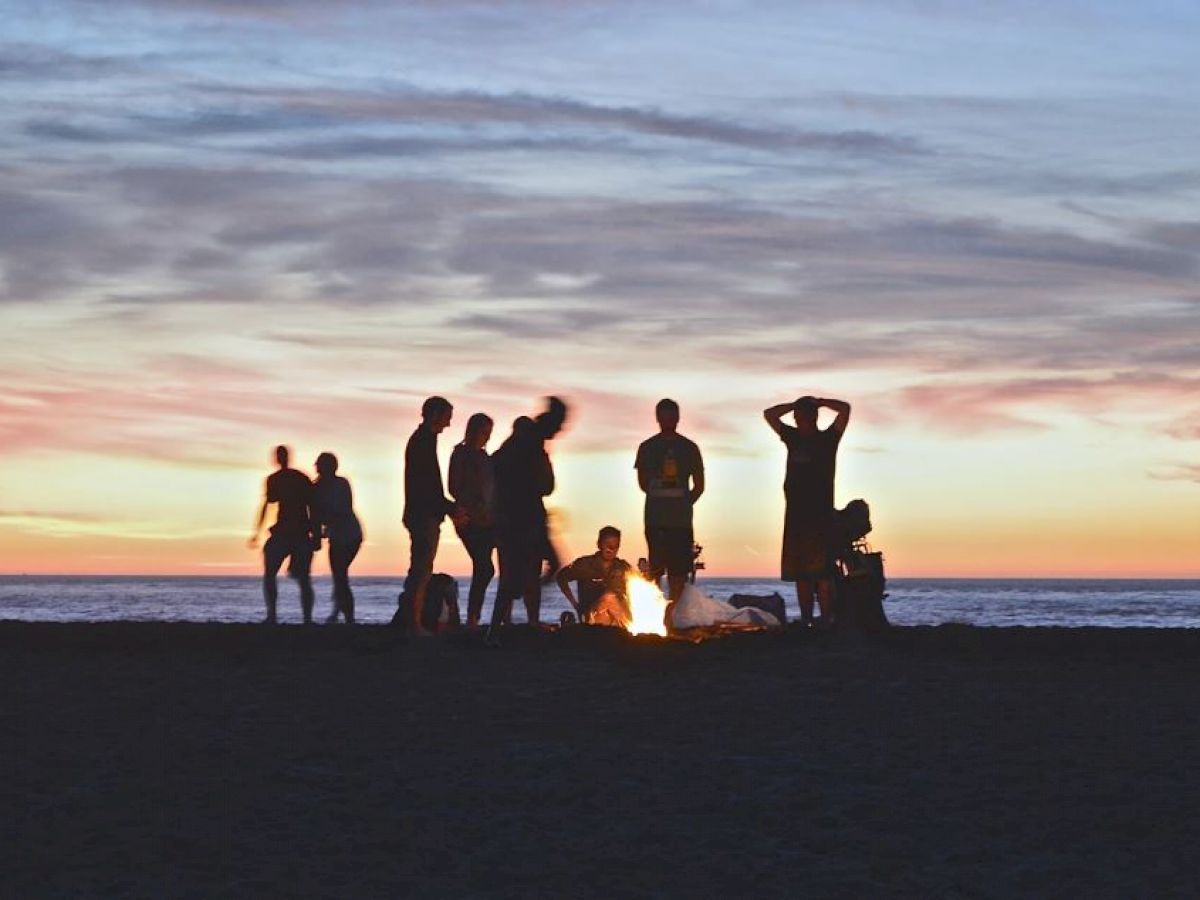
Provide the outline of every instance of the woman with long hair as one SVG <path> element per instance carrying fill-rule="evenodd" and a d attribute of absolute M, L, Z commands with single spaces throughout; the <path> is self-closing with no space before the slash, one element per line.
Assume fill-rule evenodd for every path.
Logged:
<path fill-rule="evenodd" d="M 353 510 L 352 490 L 348 479 L 337 475 L 338 459 L 332 452 L 322 452 L 315 462 L 318 475 L 314 485 L 313 513 L 315 533 L 329 541 L 329 562 L 333 583 L 333 609 L 325 623 L 334 624 L 340 613 L 348 624 L 354 623 L 354 598 L 349 581 L 349 568 L 360 549 L 363 539 L 363 532 L 359 521 Z"/>
<path fill-rule="evenodd" d="M 472 561 L 472 577 L 469 591 L 467 621 L 467 627 L 478 627 L 486 591 L 495 574 L 492 555 L 496 545 L 493 519 L 494 483 L 492 461 L 485 448 L 493 431 L 493 420 L 484 413 L 476 413 L 469 418 L 463 440 L 453 450 L 449 465 L 449 492 L 456 504 L 463 520 L 454 526 Z"/>

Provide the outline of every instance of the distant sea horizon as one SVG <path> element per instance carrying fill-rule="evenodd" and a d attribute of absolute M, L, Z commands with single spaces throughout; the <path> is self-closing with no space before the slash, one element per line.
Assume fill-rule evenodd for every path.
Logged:
<path fill-rule="evenodd" d="M 1010 626 L 1200 628 L 1200 578 L 907 577 L 889 579 L 885 612 L 896 625 L 966 624 L 990 627 Z M 264 610 L 258 575 L 76 575 L 36 573 L 0 575 L 0 620 L 60 622 L 146 621 L 247 623 L 261 620 Z M 390 621 L 404 576 L 366 576 L 353 579 L 359 623 L 382 624 Z M 773 578 L 699 577 L 697 587 L 719 600 L 736 593 L 782 594 L 790 619 L 799 615 L 793 586 Z M 296 584 L 280 575 L 279 617 L 284 624 L 301 621 Z M 542 620 L 554 622 L 569 606 L 553 584 L 543 590 Z M 327 576 L 314 577 L 317 594 L 316 619 L 323 620 L 330 610 L 330 582 Z M 460 607 L 465 615 L 469 577 L 458 575 Z M 496 585 L 491 583 L 484 609 L 486 617 L 490 611 Z M 523 610 L 518 602 L 513 618 L 523 622 Z"/>

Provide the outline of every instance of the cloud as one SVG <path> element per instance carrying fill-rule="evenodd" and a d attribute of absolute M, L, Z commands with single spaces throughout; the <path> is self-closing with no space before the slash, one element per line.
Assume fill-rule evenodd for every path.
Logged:
<path fill-rule="evenodd" d="M 927 383 L 908 386 L 874 401 L 877 407 L 893 411 L 898 417 L 941 432 L 967 436 L 999 431 L 1044 430 L 1050 428 L 1055 417 L 1064 413 L 1093 416 L 1123 405 L 1136 408 L 1150 403 L 1167 404 L 1189 399 L 1200 393 L 1200 376 L 1179 377 L 1150 373 L 1120 373 L 1104 377 L 1001 378 L 965 383 Z"/>
<path fill-rule="evenodd" d="M 1151 470 L 1148 474 L 1151 479 L 1163 481 L 1185 481 L 1200 484 L 1200 464 L 1182 463 Z"/>

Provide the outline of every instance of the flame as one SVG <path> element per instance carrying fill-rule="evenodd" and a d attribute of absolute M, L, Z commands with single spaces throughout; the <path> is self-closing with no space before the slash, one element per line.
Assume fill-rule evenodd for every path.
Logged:
<path fill-rule="evenodd" d="M 630 574 L 627 578 L 627 589 L 632 618 L 627 627 L 631 634 L 652 634 L 667 637 L 667 628 L 664 621 L 665 612 L 667 607 L 667 600 L 657 586 L 635 574 Z"/>

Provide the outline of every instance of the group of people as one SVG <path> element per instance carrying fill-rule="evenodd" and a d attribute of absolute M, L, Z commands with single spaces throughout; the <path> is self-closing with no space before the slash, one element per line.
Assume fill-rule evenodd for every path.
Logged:
<path fill-rule="evenodd" d="M 490 620 L 489 639 L 510 619 L 514 600 L 522 599 L 529 623 L 539 625 L 542 585 L 555 580 L 582 622 L 622 626 L 628 622 L 628 600 L 624 589 L 630 566 L 618 557 L 622 533 L 611 525 L 599 530 L 596 553 L 562 566 L 552 542 L 544 499 L 554 491 L 555 477 L 548 446 L 563 428 L 569 408 L 559 397 L 548 397 L 540 414 L 516 418 L 509 436 L 493 454 L 487 451 L 495 422 L 481 411 L 469 417 L 463 438 L 451 452 L 446 486 L 438 457 L 438 436 L 452 424 L 453 405 L 436 395 L 423 402 L 420 422 L 407 441 L 404 459 L 405 496 L 403 522 L 410 538 L 410 561 L 396 618 L 416 634 L 429 634 L 421 617 L 438 550 L 443 522 L 449 517 L 473 564 L 467 607 L 467 626 L 481 625 L 485 594 L 499 567 L 499 582 Z M 765 409 L 763 417 L 787 447 L 786 506 L 780 578 L 796 585 L 802 624 L 829 622 L 833 615 L 835 550 L 833 534 L 834 488 L 837 448 L 849 422 L 850 405 L 844 401 L 807 396 Z M 256 546 L 270 504 L 278 504 L 277 518 L 263 547 L 263 589 L 269 623 L 276 621 L 277 575 L 285 559 L 299 585 L 304 622 L 311 623 L 314 597 L 310 574 L 312 556 L 327 540 L 333 584 L 333 609 L 327 621 L 354 622 L 354 599 L 348 572 L 363 540 L 348 480 L 337 475 L 338 461 L 332 453 L 322 453 L 316 461 L 317 481 L 290 467 L 287 447 L 276 447 L 278 470 L 269 476 L 251 544 Z M 693 509 L 705 490 L 704 462 L 698 445 L 678 432 L 680 409 L 675 401 L 663 398 L 654 409 L 659 431 L 639 445 L 634 462 L 639 487 L 645 495 L 644 523 L 648 554 L 643 575 L 657 584 L 666 575 L 669 604 L 678 600 L 694 561 Z M 836 414 L 828 428 L 817 425 L 822 407 Z"/>

